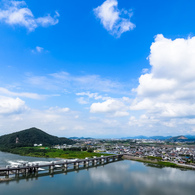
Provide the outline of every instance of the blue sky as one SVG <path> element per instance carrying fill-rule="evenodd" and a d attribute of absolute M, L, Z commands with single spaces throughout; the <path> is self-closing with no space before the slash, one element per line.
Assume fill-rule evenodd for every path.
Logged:
<path fill-rule="evenodd" d="M 195 134 L 195 104 L 194 100 L 195 92 L 195 52 L 194 1 L 174 0 L 170 1 L 138 0 L 92 0 L 68 2 L 39 0 L 14 1 L 2 0 L 0 4 L 0 98 L 0 135 L 32 127 L 37 127 L 51 134 L 62 136 L 120 137 L 140 135 L 170 135 Z"/>

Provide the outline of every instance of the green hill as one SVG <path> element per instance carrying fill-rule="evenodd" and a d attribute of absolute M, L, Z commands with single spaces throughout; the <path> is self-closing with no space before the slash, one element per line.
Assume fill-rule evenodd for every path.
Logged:
<path fill-rule="evenodd" d="M 178 141 L 182 141 L 180 142 L 188 140 L 188 138 L 182 135 L 180 136 L 172 137 L 168 139 L 168 141 L 177 142 Z"/>
<path fill-rule="evenodd" d="M 35 144 L 41 144 L 44 146 L 50 146 L 60 144 L 66 144 L 70 145 L 76 143 L 72 140 L 67 138 L 58 138 L 60 137 L 50 135 L 41 130 L 34 127 L 29 129 L 28 129 L 13 133 L 1 136 L 0 137 L 0 148 L 8 148 L 21 147 L 32 146 Z"/>

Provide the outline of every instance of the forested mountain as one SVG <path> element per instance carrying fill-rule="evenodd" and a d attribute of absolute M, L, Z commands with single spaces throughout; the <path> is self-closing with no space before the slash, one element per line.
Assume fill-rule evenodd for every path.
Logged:
<path fill-rule="evenodd" d="M 9 148 L 13 147 L 17 147 L 32 146 L 35 144 L 41 144 L 44 146 L 50 146 L 60 144 L 72 144 L 76 143 L 72 140 L 67 138 L 58 138 L 60 137 L 50 135 L 41 130 L 34 127 L 29 129 L 28 129 L 13 133 L 1 136 L 0 137 L 0 148 L 4 148 L 9 147 Z"/>

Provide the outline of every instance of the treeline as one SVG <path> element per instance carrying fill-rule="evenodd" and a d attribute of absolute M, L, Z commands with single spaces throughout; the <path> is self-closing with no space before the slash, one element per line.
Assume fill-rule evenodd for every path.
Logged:
<path fill-rule="evenodd" d="M 65 148 L 62 150 L 67 151 L 82 151 L 93 152 L 93 149 L 92 148 L 82 147 L 83 148 L 79 147 L 73 147 L 71 148 Z"/>
<path fill-rule="evenodd" d="M 24 156 L 29 156 L 44 157 L 50 157 L 47 155 L 48 151 L 48 150 L 30 147 L 21 147 L 7 148 L 3 147 L 1 148 L 0 149 L 1 151 L 6 152 L 12 153 Z"/>

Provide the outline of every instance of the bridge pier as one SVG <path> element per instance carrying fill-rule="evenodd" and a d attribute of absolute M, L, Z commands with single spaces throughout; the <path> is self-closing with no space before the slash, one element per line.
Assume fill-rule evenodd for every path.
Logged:
<path fill-rule="evenodd" d="M 24 171 L 24 175 L 27 176 L 28 176 L 28 168 L 25 168 Z"/>
<path fill-rule="evenodd" d="M 34 173 L 38 172 L 38 167 L 34 167 L 33 171 Z"/>
<path fill-rule="evenodd" d="M 49 169 L 50 177 L 53 177 L 54 169 L 52 168 Z"/>
<path fill-rule="evenodd" d="M 79 167 L 79 163 L 78 162 L 74 162 L 74 167 Z"/>
<path fill-rule="evenodd" d="M 68 166 L 66 162 L 65 164 L 63 164 L 64 169 L 67 169 Z"/>
<path fill-rule="evenodd" d="M 106 163 L 108 163 L 110 160 L 111 159 L 107 157 L 106 159 Z"/>
<path fill-rule="evenodd" d="M 89 165 L 89 161 L 87 157 L 86 156 L 84 163 L 83 161 L 84 166 L 88 166 Z"/>
<path fill-rule="evenodd" d="M 96 165 L 97 163 L 97 159 L 96 158 L 98 157 L 94 156 L 93 159 L 94 157 L 93 164 Z"/>
<path fill-rule="evenodd" d="M 19 171 L 20 172 L 18 168 L 16 171 L 16 175 L 19 175 Z"/>
<path fill-rule="evenodd" d="M 104 164 L 105 160 L 104 155 L 101 155 L 101 159 L 100 160 L 101 164 Z"/>
<path fill-rule="evenodd" d="M 9 171 L 10 173 L 9 169 L 9 166 L 7 166 L 6 176 L 10 177 L 9 176 Z"/>
<path fill-rule="evenodd" d="M 48 168 L 51 170 L 55 169 L 54 168 L 54 166 L 52 165 Z"/>
<path fill-rule="evenodd" d="M 96 165 L 96 160 L 94 160 L 96 159 L 92 160 L 92 164 L 95 165 Z"/>
<path fill-rule="evenodd" d="M 55 167 L 54 163 L 53 161 L 49 167 L 50 170 L 53 171 Z"/>
<path fill-rule="evenodd" d="M 35 173 L 38 172 L 39 164 L 40 163 L 36 163 L 35 170 L 34 168 Z"/>
<path fill-rule="evenodd" d="M 6 176 L 9 176 L 9 171 L 10 170 L 6 171 Z"/>

